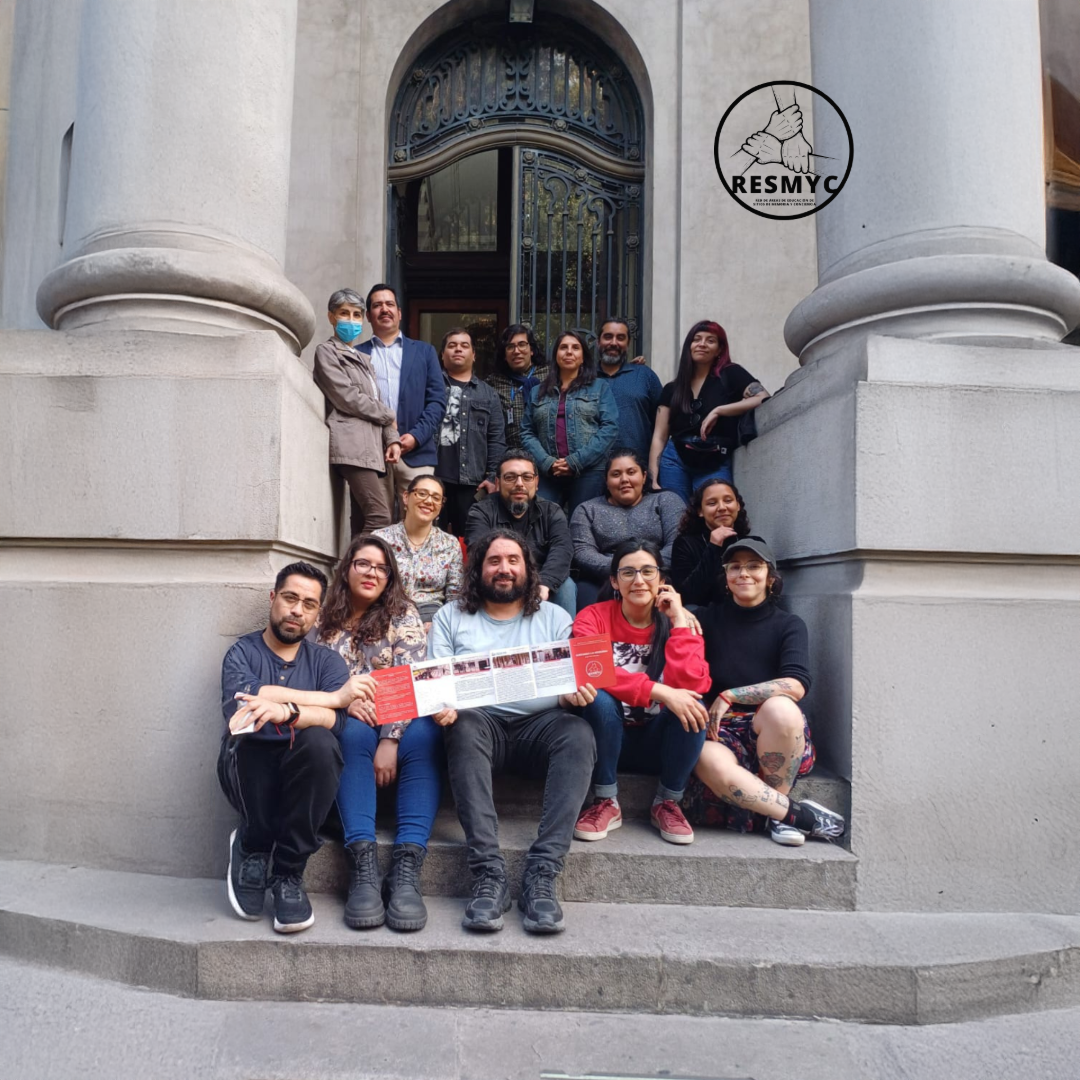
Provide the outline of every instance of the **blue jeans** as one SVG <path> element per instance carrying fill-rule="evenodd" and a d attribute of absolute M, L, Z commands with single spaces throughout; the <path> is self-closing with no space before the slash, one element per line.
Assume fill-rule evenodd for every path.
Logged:
<path fill-rule="evenodd" d="M 569 517 L 573 509 L 582 502 L 604 494 L 606 490 L 606 475 L 603 469 L 588 470 L 578 476 L 557 477 L 541 474 L 538 487 L 539 496 L 560 505 Z"/>
<path fill-rule="evenodd" d="M 396 843 L 413 843 L 426 849 L 432 826 L 439 805 L 441 785 L 442 732 L 429 715 L 413 719 L 399 742 L 397 782 L 397 824 Z M 379 731 L 350 716 L 340 740 L 345 763 L 338 790 L 337 802 L 344 829 L 346 843 L 362 840 L 375 840 L 376 789 L 373 760 L 379 741 Z"/>
<path fill-rule="evenodd" d="M 670 438 L 663 451 L 658 464 L 658 483 L 662 489 L 678 493 L 688 505 L 693 491 L 707 480 L 721 480 L 731 483 L 733 478 L 732 466 L 728 463 L 714 470 L 692 471 L 685 465 L 675 449 L 673 442 Z"/>
<path fill-rule="evenodd" d="M 577 612 L 577 605 L 578 585 L 569 575 L 561 586 L 553 593 L 549 594 L 549 601 L 560 607 L 573 618 Z"/>
<path fill-rule="evenodd" d="M 688 732 L 670 710 L 664 709 L 640 727 L 625 727 L 622 703 L 602 689 L 593 703 L 585 707 L 583 715 L 592 728 L 596 739 L 597 757 L 594 773 L 594 795 L 598 798 L 614 798 L 617 794 L 617 767 L 622 766 L 625 770 L 659 776 L 658 797 L 678 802 L 682 797 L 705 740 L 706 731 Z"/>

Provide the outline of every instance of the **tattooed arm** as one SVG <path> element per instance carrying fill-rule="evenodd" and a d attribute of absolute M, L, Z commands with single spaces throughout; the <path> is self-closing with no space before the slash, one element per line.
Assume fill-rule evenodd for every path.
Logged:
<path fill-rule="evenodd" d="M 797 678 L 785 677 L 723 691 L 716 697 L 710 710 L 710 717 L 715 721 L 731 709 L 741 705 L 758 705 L 775 696 L 785 696 L 798 703 L 807 692 L 804 686 Z"/>

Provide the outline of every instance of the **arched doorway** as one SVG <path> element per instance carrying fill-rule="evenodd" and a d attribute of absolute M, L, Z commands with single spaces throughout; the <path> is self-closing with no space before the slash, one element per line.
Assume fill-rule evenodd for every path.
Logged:
<path fill-rule="evenodd" d="M 605 319 L 616 314 L 629 320 L 632 349 L 642 343 L 645 148 L 642 104 L 626 68 L 604 44 L 577 25 L 546 15 L 525 26 L 480 19 L 438 40 L 421 55 L 397 93 L 391 122 L 388 172 L 391 196 L 389 268 L 409 310 L 408 333 L 437 344 L 446 328 L 461 321 L 473 329 L 482 370 L 490 364 L 497 335 L 510 322 L 529 322 L 545 346 L 560 329 L 573 326 L 595 334 Z"/>

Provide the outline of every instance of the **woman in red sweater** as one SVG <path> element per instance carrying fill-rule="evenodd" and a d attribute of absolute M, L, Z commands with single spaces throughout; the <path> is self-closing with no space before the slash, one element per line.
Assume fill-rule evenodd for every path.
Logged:
<path fill-rule="evenodd" d="M 593 804 L 581 814 L 573 834 L 578 840 L 600 840 L 623 823 L 617 796 L 617 767 L 660 776 L 650 818 L 665 841 L 688 845 L 695 837 L 678 804 L 704 743 L 708 716 L 700 699 L 712 682 L 696 620 L 684 609 L 678 593 L 665 580 L 659 548 L 650 541 L 626 540 L 614 550 L 609 575 L 615 598 L 585 607 L 577 614 L 573 629 L 574 636 L 605 634 L 611 637 L 618 681 L 610 691 L 599 691 L 596 700 L 583 710 L 594 731 L 597 748 Z"/>

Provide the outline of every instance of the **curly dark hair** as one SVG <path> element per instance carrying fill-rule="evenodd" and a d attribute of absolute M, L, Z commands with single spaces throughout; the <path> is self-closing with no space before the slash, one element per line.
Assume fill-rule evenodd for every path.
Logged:
<path fill-rule="evenodd" d="M 750 534 L 751 529 L 744 499 L 732 481 L 717 479 L 710 479 L 698 486 L 693 492 L 690 502 L 679 523 L 677 535 L 702 535 L 707 531 L 701 512 L 704 494 L 709 487 L 719 484 L 727 486 L 733 493 L 739 505 L 739 510 L 732 527 L 738 538 L 742 539 Z"/>
<path fill-rule="evenodd" d="M 336 631 L 351 630 L 362 642 L 373 643 L 387 638 L 392 620 L 404 617 L 414 606 L 406 594 L 392 548 L 383 538 L 372 535 L 359 535 L 354 537 L 346 553 L 336 567 L 319 620 L 318 641 L 325 641 Z M 390 568 L 390 574 L 383 593 L 358 619 L 354 620 L 348 579 L 349 571 L 358 551 L 366 546 L 374 546 L 380 550 Z"/>
<path fill-rule="evenodd" d="M 560 394 L 560 371 L 556 360 L 560 343 L 568 337 L 576 340 L 581 345 L 583 356 L 583 364 L 568 389 L 568 393 L 585 387 L 594 382 L 597 376 L 596 363 L 590 346 L 583 333 L 575 330 L 564 330 L 556 336 L 551 349 L 549 371 L 537 390 L 538 400 L 549 394 Z"/>
<path fill-rule="evenodd" d="M 731 361 L 726 332 L 719 324 L 711 320 L 702 320 L 693 325 L 684 339 L 677 371 L 674 381 L 671 403 L 671 411 L 679 413 L 690 413 L 694 398 L 691 386 L 694 366 L 691 352 L 691 348 L 695 335 L 701 332 L 706 332 L 716 335 L 719 343 L 719 351 L 710 371 L 710 375 L 717 376 Z"/>
<path fill-rule="evenodd" d="M 531 354 L 531 362 L 533 366 L 543 366 L 545 362 L 542 350 L 532 328 L 526 324 L 520 323 L 509 325 L 500 336 L 497 351 L 494 360 L 494 371 L 509 378 L 512 373 L 506 361 L 506 349 L 513 337 L 522 334 L 526 335 Z"/>
<path fill-rule="evenodd" d="M 491 544 L 500 539 L 513 541 L 522 550 L 526 573 L 526 587 L 523 612 L 526 616 L 536 614 L 540 605 L 540 578 L 536 562 L 530 547 L 519 534 L 505 528 L 496 528 L 479 537 L 469 545 L 466 562 L 462 590 L 457 602 L 460 608 L 470 614 L 475 614 L 484 607 L 485 601 L 481 590 L 483 565 Z"/>

